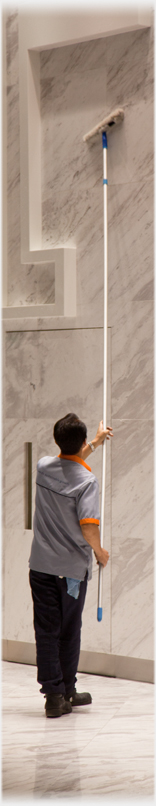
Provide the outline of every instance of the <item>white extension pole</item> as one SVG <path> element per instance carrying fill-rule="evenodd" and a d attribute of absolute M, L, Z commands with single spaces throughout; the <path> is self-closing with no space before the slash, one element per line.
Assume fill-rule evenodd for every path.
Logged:
<path fill-rule="evenodd" d="M 106 431 L 107 423 L 107 310 L 108 304 L 107 300 L 108 294 L 107 284 L 108 270 L 108 238 L 107 215 L 107 187 L 108 183 L 107 178 L 107 139 L 106 132 L 102 132 L 103 158 L 103 204 L 104 226 L 104 325 L 103 332 L 104 336 L 103 355 L 103 427 Z M 105 507 L 106 474 L 106 441 L 105 439 L 102 449 L 102 483 L 101 506 L 100 535 L 100 540 L 102 549 L 104 545 L 104 529 Z M 98 600 L 97 617 L 98 621 L 102 621 L 102 592 L 103 570 L 103 566 L 99 564 Z"/>

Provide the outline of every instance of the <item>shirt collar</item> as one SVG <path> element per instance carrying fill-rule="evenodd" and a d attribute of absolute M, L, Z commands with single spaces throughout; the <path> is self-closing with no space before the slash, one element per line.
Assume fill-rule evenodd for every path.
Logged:
<path fill-rule="evenodd" d="M 91 468 L 87 465 L 83 459 L 76 455 L 69 455 L 59 454 L 58 457 L 59 458 L 68 460 L 76 462 L 82 465 L 86 468 L 91 472 Z"/>

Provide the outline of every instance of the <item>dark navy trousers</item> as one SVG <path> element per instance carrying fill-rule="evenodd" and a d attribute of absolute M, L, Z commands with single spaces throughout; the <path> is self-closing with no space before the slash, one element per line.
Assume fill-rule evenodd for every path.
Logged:
<path fill-rule="evenodd" d="M 30 570 L 29 578 L 32 593 L 34 612 L 34 626 L 36 642 L 37 656 L 37 680 L 42 685 L 41 693 L 54 693 L 71 694 L 75 685 L 80 649 L 80 640 L 82 620 L 81 618 L 84 605 L 87 587 L 87 572 L 84 580 L 80 584 L 80 590 L 78 599 L 76 600 L 67 593 L 67 585 L 65 577 L 61 578 L 57 576 Z"/>

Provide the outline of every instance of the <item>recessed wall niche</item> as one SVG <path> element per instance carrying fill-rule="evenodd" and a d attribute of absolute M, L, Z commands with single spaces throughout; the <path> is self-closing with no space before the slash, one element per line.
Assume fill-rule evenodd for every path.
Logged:
<path fill-rule="evenodd" d="M 55 303 L 55 263 L 36 263 L 25 264 L 21 266 L 20 277 L 19 275 L 17 284 L 15 283 L 13 288 L 9 288 L 8 299 L 9 306 L 31 306 L 53 304 Z"/>

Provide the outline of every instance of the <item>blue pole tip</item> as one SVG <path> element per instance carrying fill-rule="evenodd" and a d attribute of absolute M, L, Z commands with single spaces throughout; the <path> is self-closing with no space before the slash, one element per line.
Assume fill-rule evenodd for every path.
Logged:
<path fill-rule="evenodd" d="M 107 137 L 106 132 L 103 131 L 102 134 L 102 142 L 103 148 L 107 148 Z"/>
<path fill-rule="evenodd" d="M 97 619 L 99 623 L 102 619 L 102 607 L 98 607 L 97 612 Z"/>

